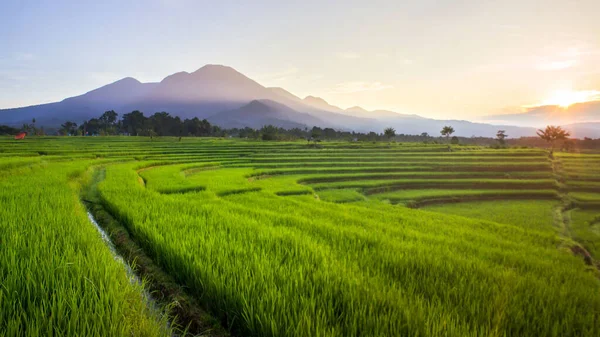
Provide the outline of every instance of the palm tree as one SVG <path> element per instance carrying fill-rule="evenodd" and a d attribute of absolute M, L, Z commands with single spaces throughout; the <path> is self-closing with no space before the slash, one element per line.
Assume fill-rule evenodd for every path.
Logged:
<path fill-rule="evenodd" d="M 540 129 L 536 132 L 539 137 L 552 145 L 551 154 L 554 150 L 556 140 L 567 140 L 570 135 L 570 133 L 559 126 L 547 126 L 544 131 Z"/>
<path fill-rule="evenodd" d="M 446 137 L 447 139 L 448 140 L 451 134 L 453 134 L 455 131 L 453 127 L 449 126 L 444 126 L 442 130 L 441 131 L 441 135 Z"/>
<path fill-rule="evenodd" d="M 505 138 L 509 136 L 505 133 L 506 131 L 504 130 L 498 130 L 497 135 L 497 141 L 502 145 L 506 144 L 505 143 Z"/>
<path fill-rule="evenodd" d="M 394 137 L 395 137 L 396 133 L 395 129 L 391 127 L 389 127 L 385 129 L 384 132 L 385 137 L 389 140 Z"/>

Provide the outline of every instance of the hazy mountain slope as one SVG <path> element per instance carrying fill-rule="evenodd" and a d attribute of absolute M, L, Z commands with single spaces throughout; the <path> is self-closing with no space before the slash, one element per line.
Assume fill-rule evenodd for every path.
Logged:
<path fill-rule="evenodd" d="M 311 96 L 307 96 L 301 101 L 305 104 L 314 108 L 321 110 L 339 113 L 345 114 L 344 110 L 336 106 L 330 104 L 323 99 L 319 97 Z"/>
<path fill-rule="evenodd" d="M 269 88 L 265 88 L 283 99 L 285 99 L 299 103 L 302 103 L 302 99 L 298 97 L 286 90 L 282 88 L 278 87 L 267 87 Z"/>
<path fill-rule="evenodd" d="M 17 108 L 0 110 L 0 123 L 5 124 L 20 125 L 24 123 L 29 123 L 35 117 L 37 125 L 57 126 L 68 120 L 79 122 L 90 118 L 97 117 L 103 112 L 107 110 L 117 110 L 121 107 L 131 102 L 135 101 L 148 94 L 156 84 L 154 83 L 142 83 L 132 78 L 126 78 L 88 92 L 82 95 L 68 98 L 60 102 Z"/>
<path fill-rule="evenodd" d="M 246 127 L 257 128 L 267 125 L 273 125 L 285 128 L 300 128 L 311 127 L 315 125 L 322 125 L 324 122 L 308 114 L 298 112 L 282 104 L 269 100 L 254 100 L 248 104 L 236 109 L 218 113 L 208 118 L 209 122 L 227 128 L 231 128 L 235 127 L 240 128 Z"/>
<path fill-rule="evenodd" d="M 595 123 L 579 123 L 564 125 L 563 127 L 571 133 L 571 137 L 578 138 L 582 138 L 586 137 L 596 139 L 600 139 L 600 122 Z"/>
<path fill-rule="evenodd" d="M 440 132 L 444 126 L 451 126 L 456 130 L 453 135 L 465 137 L 478 136 L 491 137 L 495 137 L 498 130 L 505 130 L 508 135 L 512 138 L 526 136 L 534 136 L 536 128 L 510 126 L 506 125 L 495 125 L 480 123 L 476 123 L 460 120 L 437 120 L 417 117 L 415 118 L 408 117 L 404 118 L 399 118 L 379 121 L 379 130 L 383 130 L 384 127 L 389 126 L 394 127 L 397 134 L 420 134 L 425 132 L 432 136 L 440 136 Z"/>
<path fill-rule="evenodd" d="M 593 102 L 580 103 L 574 104 L 566 108 L 554 105 L 546 106 L 533 107 L 522 113 L 495 115 L 485 117 L 484 121 L 497 121 L 511 124 L 541 127 L 547 125 L 562 125 L 585 122 L 600 122 L 600 101 L 591 101 Z"/>
<path fill-rule="evenodd" d="M 61 102 L 74 104 L 75 103 L 92 105 L 99 105 L 103 108 L 107 101 L 114 105 L 121 106 L 136 101 L 150 93 L 158 84 L 156 83 L 142 83 L 135 79 L 130 77 L 128 77 L 91 91 L 83 95 L 65 99 Z"/>

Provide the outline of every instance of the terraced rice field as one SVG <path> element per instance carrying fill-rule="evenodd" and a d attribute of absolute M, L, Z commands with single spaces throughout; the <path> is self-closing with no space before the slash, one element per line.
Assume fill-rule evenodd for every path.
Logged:
<path fill-rule="evenodd" d="M 556 154 L 551 160 L 545 151 L 534 149 L 494 150 L 485 148 L 441 145 L 370 143 L 323 143 L 318 148 L 302 142 L 258 142 L 215 139 L 150 139 L 133 137 L 48 138 L 0 139 L 0 280 L 0 335 L 167 335 L 184 331 L 187 324 L 176 305 L 166 308 L 150 303 L 141 284 L 131 281 L 119 260 L 115 260 L 86 215 L 86 206 L 98 217 L 104 212 L 114 222 L 98 220 L 117 243 L 128 237 L 136 249 L 189 297 L 198 310 L 204 310 L 219 323 L 198 333 L 212 335 L 259 336 L 600 336 L 600 280 L 596 262 L 600 257 L 600 154 Z M 144 276 L 151 268 L 141 259 L 136 271 Z M 131 263 L 136 257 L 122 252 Z"/>

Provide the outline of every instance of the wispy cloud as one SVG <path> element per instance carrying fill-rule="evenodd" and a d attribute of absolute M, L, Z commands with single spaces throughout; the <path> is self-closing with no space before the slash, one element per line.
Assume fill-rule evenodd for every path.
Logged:
<path fill-rule="evenodd" d="M 569 59 L 567 60 L 559 60 L 555 61 L 543 62 L 537 65 L 536 67 L 538 70 L 545 71 L 551 71 L 562 70 L 566 69 L 571 68 L 577 65 L 578 61 L 574 59 Z"/>
<path fill-rule="evenodd" d="M 353 81 L 347 82 L 340 83 L 330 90 L 329 93 L 338 94 L 344 94 L 360 92 L 371 91 L 379 91 L 393 88 L 393 86 L 376 81 L 374 82 Z"/>
<path fill-rule="evenodd" d="M 338 53 L 337 56 L 342 59 L 349 59 L 347 60 L 353 59 L 357 59 L 361 57 L 361 55 L 355 52 L 341 52 L 343 53 Z"/>

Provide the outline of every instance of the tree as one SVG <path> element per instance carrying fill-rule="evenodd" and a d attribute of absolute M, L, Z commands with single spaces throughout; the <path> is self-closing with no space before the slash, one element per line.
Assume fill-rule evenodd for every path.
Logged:
<path fill-rule="evenodd" d="M 390 127 L 389 127 L 385 129 L 384 132 L 385 137 L 389 140 L 394 137 L 396 136 L 396 132 L 394 128 Z"/>
<path fill-rule="evenodd" d="M 77 123 L 71 122 L 72 121 L 67 121 L 63 124 L 61 124 L 61 130 L 64 135 L 72 135 L 76 133 L 77 127 Z"/>
<path fill-rule="evenodd" d="M 423 132 L 421 135 L 421 137 L 427 138 L 428 136 L 429 138 L 429 134 L 427 132 Z"/>
<path fill-rule="evenodd" d="M 129 113 L 123 115 L 122 120 L 122 127 L 124 131 L 131 135 L 138 135 L 143 129 L 147 119 L 142 112 L 136 110 Z"/>
<path fill-rule="evenodd" d="M 114 110 L 109 110 L 111 111 L 105 111 L 101 116 L 99 119 L 103 126 L 105 132 L 108 133 L 112 127 L 114 127 L 116 123 L 118 115 Z"/>
<path fill-rule="evenodd" d="M 0 125 L 0 135 L 14 135 L 18 133 L 19 131 L 18 129 L 8 126 L 4 125 Z"/>
<path fill-rule="evenodd" d="M 441 135 L 446 137 L 447 139 L 448 140 L 452 133 L 453 134 L 455 132 L 454 128 L 450 126 L 444 126 L 442 130 L 441 131 Z"/>
<path fill-rule="evenodd" d="M 504 146 L 505 144 L 505 138 L 509 136 L 507 134 L 506 136 L 505 130 L 500 130 L 497 132 L 496 139 L 500 144 L 500 145 Z"/>
<path fill-rule="evenodd" d="M 322 129 L 318 127 L 314 126 L 311 131 L 311 136 L 310 140 L 312 140 L 316 143 L 319 138 L 320 137 L 322 133 Z"/>
<path fill-rule="evenodd" d="M 548 125 L 544 130 L 539 129 L 536 134 L 542 139 L 551 144 L 551 154 L 554 150 L 555 142 L 559 140 L 566 140 L 570 135 L 570 133 L 559 126 L 552 126 Z"/>
<path fill-rule="evenodd" d="M 269 141 L 273 140 L 277 140 L 278 134 L 278 128 L 272 125 L 267 125 L 262 127 L 260 131 L 262 136 L 261 135 L 262 140 Z"/>
<path fill-rule="evenodd" d="M 100 133 L 100 132 L 103 128 L 103 126 L 99 119 L 95 118 L 93 118 L 88 121 L 85 121 L 80 127 L 83 136 L 90 135 L 96 135 Z"/>

